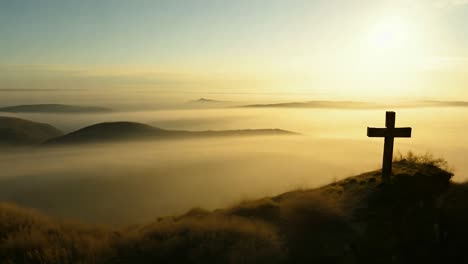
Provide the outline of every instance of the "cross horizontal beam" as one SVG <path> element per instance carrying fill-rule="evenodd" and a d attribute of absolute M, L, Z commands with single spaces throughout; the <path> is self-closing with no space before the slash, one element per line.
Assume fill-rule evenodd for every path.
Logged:
<path fill-rule="evenodd" d="M 382 174 L 384 181 L 387 181 L 391 175 L 392 171 L 394 140 L 396 138 L 410 138 L 412 133 L 412 128 L 409 127 L 397 128 L 395 126 L 396 113 L 391 111 L 386 112 L 386 117 L 385 128 L 381 128 L 367 127 L 367 133 L 368 137 L 379 137 L 384 138 L 384 148 L 383 159 Z"/>
<path fill-rule="evenodd" d="M 370 137 L 385 137 L 404 138 L 411 138 L 412 131 L 412 127 L 394 128 L 380 128 L 368 127 L 367 130 L 367 136 Z"/>

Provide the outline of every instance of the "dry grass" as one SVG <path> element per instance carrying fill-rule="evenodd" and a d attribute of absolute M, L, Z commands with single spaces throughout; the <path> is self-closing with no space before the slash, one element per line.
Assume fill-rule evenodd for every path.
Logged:
<path fill-rule="evenodd" d="M 428 263 L 441 260 L 442 254 L 464 254 L 468 249 L 464 242 L 468 229 L 465 224 L 467 207 L 463 202 L 468 195 L 467 184 L 450 184 L 452 174 L 440 168 L 447 163 L 441 159 L 434 159 L 431 155 L 417 156 L 411 153 L 400 157 L 395 164 L 393 180 L 388 184 L 382 184 L 379 171 L 367 173 L 339 181 L 314 190 L 299 190 L 254 201 L 247 201 L 226 210 L 209 211 L 197 208 L 177 217 L 160 218 L 151 224 L 129 228 L 116 232 L 109 229 L 55 221 L 37 211 L 20 208 L 15 205 L 0 203 L 0 263 L 36 263 L 40 264 L 67 263 L 269 263 L 396 263 L 403 259 L 423 260 Z M 443 236 L 451 238 L 450 249 L 434 248 L 435 242 L 441 243 Z M 439 234 L 434 234 L 434 222 L 438 224 Z M 456 260 L 462 263 L 464 259 L 451 256 L 449 260 Z M 417 251 L 429 252 L 422 258 Z"/>
<path fill-rule="evenodd" d="M 179 219 L 173 218 L 162 219 L 148 226 L 117 232 L 109 230 L 69 223 L 59 223 L 34 210 L 26 209 L 10 204 L 2 203 L 0 207 L 0 255 L 1 263 L 36 263 L 40 264 L 65 263 L 278 263 L 284 259 L 282 248 L 275 228 L 261 221 L 245 219 L 240 217 L 211 214 L 204 216 L 197 214 L 189 214 Z"/>
<path fill-rule="evenodd" d="M 111 241 L 115 238 L 112 233 L 104 229 L 86 227 L 78 224 L 66 223 L 59 223 L 34 210 L 20 208 L 12 204 L 0 203 L 0 258 L 4 263 L 95 263 L 103 261 L 105 257 L 111 250 Z"/>
<path fill-rule="evenodd" d="M 118 248 L 120 261 L 136 263 L 280 263 L 285 257 L 275 228 L 263 222 L 250 220 L 240 217 L 213 214 L 205 216 L 188 217 L 180 220 L 166 219 L 142 228 L 140 234 L 132 239 L 124 241 Z"/>
<path fill-rule="evenodd" d="M 449 172 L 453 173 L 453 169 L 449 166 L 447 161 L 443 158 L 439 157 L 435 157 L 432 153 L 418 154 L 415 153 L 411 151 L 409 151 L 405 154 L 399 153 L 394 157 L 394 161 L 398 163 L 402 163 L 406 165 L 425 165 L 437 167 Z"/>

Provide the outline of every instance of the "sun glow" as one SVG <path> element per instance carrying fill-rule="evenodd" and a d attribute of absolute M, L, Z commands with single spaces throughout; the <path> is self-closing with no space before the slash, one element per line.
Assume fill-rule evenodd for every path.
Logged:
<path fill-rule="evenodd" d="M 368 38 L 369 44 L 371 47 L 380 51 L 392 51 L 404 48 L 410 41 L 411 34 L 410 33 L 409 25 L 403 21 L 400 17 L 391 17 L 383 20 L 379 22 L 370 30 Z"/>
<path fill-rule="evenodd" d="M 375 21 L 367 30 L 363 38 L 363 44 L 358 58 L 363 70 L 368 71 L 378 70 L 379 71 L 399 71 L 414 70 L 422 60 L 425 45 L 427 47 L 427 42 L 423 40 L 422 34 L 423 30 L 412 20 L 397 16 L 390 17 L 382 17 Z"/>
<path fill-rule="evenodd" d="M 423 35 L 424 31 L 418 17 L 394 16 L 375 17 L 368 24 L 363 26 L 363 31 L 357 38 L 357 46 L 351 47 L 348 51 L 350 64 L 343 63 L 347 66 L 339 75 L 342 81 L 335 86 L 342 87 L 336 89 L 343 93 L 347 93 L 347 96 L 353 96 L 360 97 L 364 96 L 375 97 L 396 97 L 417 95 L 420 91 L 422 80 L 418 73 L 420 65 L 424 57 L 424 48 L 427 44 Z"/>

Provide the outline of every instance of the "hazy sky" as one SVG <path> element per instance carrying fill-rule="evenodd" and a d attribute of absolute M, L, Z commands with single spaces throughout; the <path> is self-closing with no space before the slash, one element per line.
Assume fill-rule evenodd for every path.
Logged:
<path fill-rule="evenodd" d="M 127 88 L 198 90 L 246 92 L 319 93 L 323 98 L 370 98 L 383 96 L 456 99 L 468 100 L 466 89 L 468 66 L 468 0 L 415 0 L 411 1 L 341 0 L 236 0 L 173 0 L 167 1 L 147 0 L 79 0 L 0 0 L 0 89 L 72 88 L 77 89 Z"/>

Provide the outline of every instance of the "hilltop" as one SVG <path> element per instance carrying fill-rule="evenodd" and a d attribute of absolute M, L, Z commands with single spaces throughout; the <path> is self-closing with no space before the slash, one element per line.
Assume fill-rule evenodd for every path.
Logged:
<path fill-rule="evenodd" d="M 47 144 L 70 144 L 97 143 L 117 141 L 132 140 L 163 139 L 203 138 L 211 137 L 234 136 L 283 135 L 292 135 L 296 133 L 278 129 L 256 129 L 236 130 L 214 131 L 193 131 L 171 130 L 166 130 L 141 123 L 131 122 L 106 122 L 89 126 L 68 134 L 48 140 Z"/>
<path fill-rule="evenodd" d="M 425 159 L 411 158 L 395 162 L 393 182 L 381 183 L 380 171 L 374 171 L 347 178 L 316 189 L 298 190 L 253 201 L 247 201 L 228 208 L 212 211 L 194 209 L 180 216 L 158 218 L 154 223 L 115 230 L 58 222 L 38 212 L 6 204 L 0 205 L 0 232 L 9 242 L 0 243 L 0 258 L 11 263 L 63 263 L 67 262 L 82 263 L 461 263 L 468 258 L 466 241 L 468 213 L 468 184 L 457 184 L 450 181 L 452 174 L 441 167 L 441 162 Z"/>
<path fill-rule="evenodd" d="M 39 144 L 49 139 L 63 135 L 63 133 L 58 129 L 48 124 L 35 122 L 17 118 L 11 117 L 0 117 L 0 144 L 5 145 L 26 145 Z"/>
<path fill-rule="evenodd" d="M 221 101 L 212 99 L 203 98 L 199 98 L 199 99 L 191 101 L 189 102 L 192 103 L 225 103 L 225 101 Z"/>
<path fill-rule="evenodd" d="M 17 113 L 95 113 L 108 112 L 112 111 L 111 109 L 102 107 L 90 106 L 82 106 L 59 104 L 33 104 L 29 105 L 22 105 L 12 106 L 0 108 L 0 112 Z"/>
<path fill-rule="evenodd" d="M 210 108 L 229 107 L 235 105 L 235 102 L 225 101 L 212 99 L 206 98 L 201 98 L 187 102 L 187 105 L 191 107 L 200 108 Z"/>

